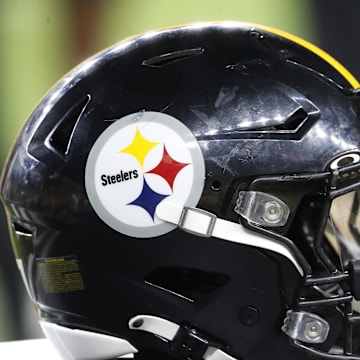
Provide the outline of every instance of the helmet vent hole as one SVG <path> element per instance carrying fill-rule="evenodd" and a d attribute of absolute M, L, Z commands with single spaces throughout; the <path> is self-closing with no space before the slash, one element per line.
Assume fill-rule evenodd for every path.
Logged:
<path fill-rule="evenodd" d="M 33 235 L 33 234 L 32 230 L 29 229 L 16 222 L 14 222 L 13 221 L 12 226 L 15 232 L 18 236 L 25 237 L 32 237 Z"/>
<path fill-rule="evenodd" d="M 308 117 L 308 115 L 306 111 L 302 108 L 301 108 L 297 110 L 292 114 L 289 117 L 283 125 L 279 127 L 279 129 L 288 130 L 296 130 Z"/>
<path fill-rule="evenodd" d="M 308 117 L 307 113 L 303 108 L 299 108 L 291 114 L 289 116 L 284 123 L 260 128 L 253 129 L 253 131 L 274 131 L 272 132 L 281 131 L 288 131 L 286 132 L 296 131 L 304 122 Z"/>
<path fill-rule="evenodd" d="M 57 124 L 55 128 L 50 134 L 47 140 L 47 144 L 58 153 L 64 156 L 68 153 L 73 135 L 75 128 L 80 117 L 84 111 L 87 105 L 90 100 L 90 95 L 87 95 L 71 107 L 60 120 Z"/>
<path fill-rule="evenodd" d="M 225 274 L 209 272 L 197 269 L 177 267 L 159 267 L 153 271 L 145 278 L 145 282 L 150 285 L 167 292 L 180 297 L 191 302 L 195 302 L 204 296 L 222 287 L 231 279 Z"/>
<path fill-rule="evenodd" d="M 211 185 L 211 189 L 214 191 L 219 191 L 221 186 L 221 182 L 217 180 L 216 180 L 214 181 L 213 181 Z"/>
<path fill-rule="evenodd" d="M 192 49 L 189 49 L 177 51 L 172 52 L 163 54 L 143 61 L 142 64 L 144 66 L 157 68 L 160 67 L 179 61 L 188 59 L 192 57 L 200 55 L 204 52 L 204 48 L 196 48 Z"/>

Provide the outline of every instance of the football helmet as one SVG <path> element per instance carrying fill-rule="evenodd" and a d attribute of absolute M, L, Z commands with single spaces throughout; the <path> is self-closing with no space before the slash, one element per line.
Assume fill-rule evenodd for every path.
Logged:
<path fill-rule="evenodd" d="M 242 23 L 226 22 L 195 24 L 146 33 L 123 41 L 82 63 L 55 85 L 35 109 L 18 135 L 3 172 L 1 190 L 17 264 L 39 316 L 41 326 L 65 359 L 105 359 L 127 356 L 143 359 L 241 360 L 286 359 L 360 359 L 360 103 L 357 80 L 338 62 L 318 48 L 296 37 L 274 29 Z"/>

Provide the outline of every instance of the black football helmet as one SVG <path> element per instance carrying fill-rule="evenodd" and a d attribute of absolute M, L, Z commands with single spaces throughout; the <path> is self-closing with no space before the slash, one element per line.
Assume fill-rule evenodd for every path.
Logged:
<path fill-rule="evenodd" d="M 1 190 L 16 259 L 28 291 L 39 315 L 41 326 L 65 359 L 105 359 L 127 356 L 143 359 L 240 360 L 360 359 L 360 101 L 357 80 L 335 60 L 314 46 L 294 36 L 262 26 L 225 22 L 192 25 L 151 32 L 121 42 L 79 65 L 50 90 L 31 115 L 18 135 L 3 172 Z"/>

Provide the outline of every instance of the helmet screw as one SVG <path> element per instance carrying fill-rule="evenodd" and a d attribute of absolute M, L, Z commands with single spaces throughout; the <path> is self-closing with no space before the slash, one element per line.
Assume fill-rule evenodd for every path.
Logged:
<path fill-rule="evenodd" d="M 265 220 L 269 222 L 270 223 L 276 223 L 282 220 L 283 212 L 281 205 L 274 201 L 270 201 L 265 204 L 265 208 L 264 215 Z"/>
<path fill-rule="evenodd" d="M 240 311 L 240 319 L 243 324 L 247 326 L 251 326 L 255 325 L 258 321 L 259 319 L 259 313 L 258 309 L 252 306 L 244 306 Z"/>
<path fill-rule="evenodd" d="M 319 321 L 313 320 L 315 321 L 308 322 L 305 326 L 304 333 L 305 337 L 309 339 L 310 340 L 315 340 L 322 336 L 323 330 L 323 326 Z"/>

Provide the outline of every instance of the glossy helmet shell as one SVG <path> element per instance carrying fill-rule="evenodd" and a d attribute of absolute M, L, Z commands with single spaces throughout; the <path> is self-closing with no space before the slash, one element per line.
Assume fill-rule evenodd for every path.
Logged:
<path fill-rule="evenodd" d="M 6 208 L 13 246 L 31 297 L 38 310 L 41 320 L 73 329 L 80 329 L 127 339 L 140 353 L 164 354 L 170 358 L 176 355 L 169 345 L 152 334 L 128 328 L 129 319 L 138 314 L 156 315 L 178 324 L 189 324 L 216 339 L 225 352 L 238 359 L 304 359 L 308 356 L 290 345 L 280 329 L 286 312 L 293 304 L 302 275 L 287 258 L 270 251 L 186 232 L 176 226 L 161 234 L 136 236 L 108 224 L 101 216 L 86 186 L 86 174 L 89 156 L 99 137 L 132 115 L 132 120 L 149 113 L 170 117 L 183 125 L 192 135 L 201 154 L 198 160 L 200 178 L 193 178 L 189 185 L 199 189 L 189 204 L 238 224 L 239 216 L 234 210 L 239 191 L 248 189 L 253 180 L 264 177 L 323 173 L 331 160 L 346 153 L 360 151 L 359 109 L 352 90 L 359 84 L 341 65 L 320 50 L 297 38 L 271 29 L 235 23 L 192 25 L 153 32 L 129 39 L 106 50 L 78 66 L 51 89 L 31 115 L 19 134 L 4 169 L 1 186 L 2 199 Z M 291 222 L 280 230 L 306 258 L 301 227 L 295 232 L 291 225 L 300 223 L 299 202 L 314 187 L 277 184 L 273 186 L 291 206 Z M 307 260 L 316 268 L 316 260 L 311 257 Z"/>

